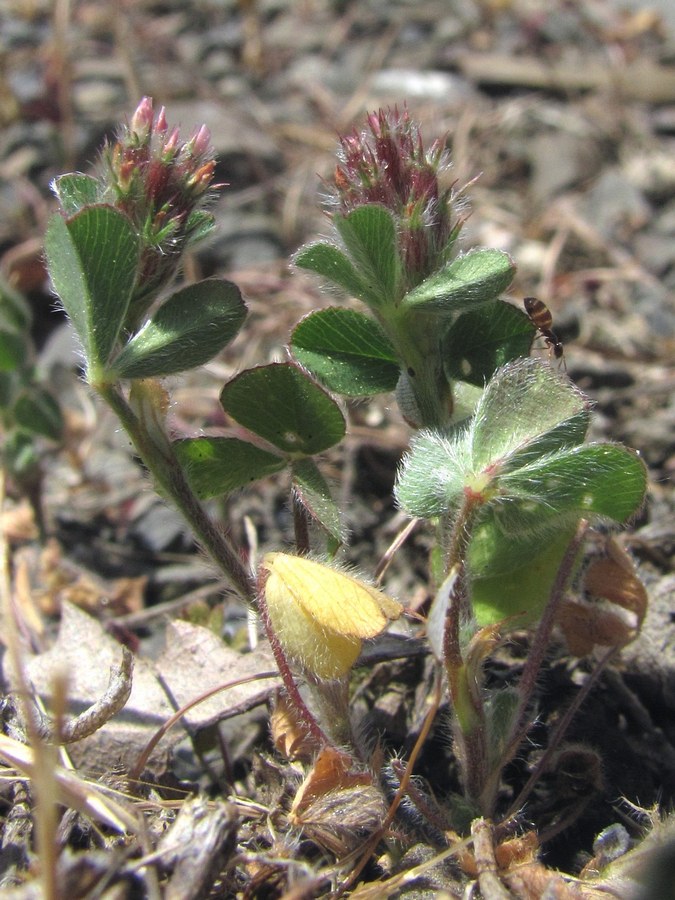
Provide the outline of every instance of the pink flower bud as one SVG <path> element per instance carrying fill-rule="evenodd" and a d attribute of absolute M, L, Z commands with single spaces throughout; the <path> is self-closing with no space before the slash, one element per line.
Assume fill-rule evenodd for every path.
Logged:
<path fill-rule="evenodd" d="M 202 125 L 196 133 L 192 136 L 190 143 L 192 147 L 193 154 L 201 156 L 208 151 L 211 138 L 211 133 L 206 125 Z"/>
<path fill-rule="evenodd" d="M 167 132 L 168 128 L 168 123 L 167 123 L 165 107 L 163 105 L 160 109 L 155 126 L 155 130 L 158 134 L 163 135 Z"/>
<path fill-rule="evenodd" d="M 131 133 L 135 134 L 142 138 L 150 134 L 152 128 L 153 118 L 153 103 L 152 98 L 146 96 L 142 98 L 137 108 L 132 117 L 129 129 Z"/>
<path fill-rule="evenodd" d="M 172 154 L 178 146 L 180 135 L 179 129 L 175 127 L 170 134 L 163 146 L 163 151 L 165 155 Z"/>

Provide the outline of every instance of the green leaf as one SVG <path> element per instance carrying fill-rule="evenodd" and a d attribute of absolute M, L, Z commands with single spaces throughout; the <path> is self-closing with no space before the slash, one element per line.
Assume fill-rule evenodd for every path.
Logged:
<path fill-rule="evenodd" d="M 539 459 L 499 477 L 499 489 L 509 501 L 495 506 L 496 521 L 506 534 L 535 533 L 544 525 L 546 519 L 568 518 L 573 520 L 582 517 L 608 519 L 618 524 L 624 523 L 638 511 L 644 500 L 647 482 L 647 467 L 635 452 L 619 445 L 603 443 L 573 447 Z"/>
<path fill-rule="evenodd" d="M 581 518 L 610 520 L 620 525 L 635 514 L 643 503 L 646 490 L 646 468 L 637 455 L 626 448 L 610 444 L 590 444 L 563 451 L 502 477 L 499 482 L 505 500 L 488 506 L 472 537 L 469 553 L 470 568 L 476 585 L 486 580 L 477 597 L 485 598 L 490 591 L 499 599 L 501 590 L 504 599 L 489 601 L 499 606 L 497 618 L 515 611 L 508 598 L 511 593 L 516 603 L 519 590 L 524 597 L 526 579 L 531 579 L 533 592 L 542 576 L 541 566 L 545 566 L 551 581 L 558 569 L 554 551 L 548 552 L 546 548 L 559 547 L 559 559 Z"/>
<path fill-rule="evenodd" d="M 172 443 L 177 457 L 185 469 L 190 485 L 198 496 L 202 499 L 226 495 L 255 481 L 283 470 L 287 464 L 286 460 L 252 444 L 235 438 L 199 438 L 180 440 Z"/>
<path fill-rule="evenodd" d="M 139 256 L 139 245 L 131 222 L 113 207 L 101 205 L 88 207 L 68 220 L 57 214 L 50 219 L 45 238 L 45 248 L 51 277 L 56 291 L 84 346 L 89 366 L 104 367 L 118 338 L 135 286 Z"/>
<path fill-rule="evenodd" d="M 141 378 L 169 375 L 202 365 L 210 360 L 228 344 L 238 332 L 246 317 L 246 308 L 238 288 L 231 282 L 215 278 L 189 285 L 171 295 L 126 345 L 110 367 L 110 371 L 120 378 Z"/>
<path fill-rule="evenodd" d="M 509 752 L 509 744 L 520 708 L 521 702 L 521 692 L 515 687 L 508 687 L 488 692 L 484 705 L 487 736 L 486 746 L 488 751 L 488 759 L 491 771 L 498 765 L 502 768 L 505 754 Z M 495 624 L 497 620 L 493 620 L 485 625 Z"/>
<path fill-rule="evenodd" d="M 503 473 L 517 469 L 548 454 L 553 454 L 565 449 L 578 446 L 585 441 L 590 424 L 591 417 L 589 409 L 585 409 L 564 420 L 552 428 L 522 445 L 502 466 Z"/>
<path fill-rule="evenodd" d="M 482 387 L 499 367 L 515 359 L 528 356 L 535 332 L 534 327 L 525 313 L 509 303 L 499 301 L 489 304 L 483 304 L 460 315 L 449 329 L 443 347 L 445 374 L 450 381 L 459 380 Z"/>
<path fill-rule="evenodd" d="M 34 480 L 36 474 L 39 470 L 40 462 L 40 455 L 34 437 L 21 430 L 15 430 L 8 434 L 6 439 L 0 446 L 0 451 L 3 464 L 14 477 L 20 479 L 29 479 Z"/>
<path fill-rule="evenodd" d="M 335 214 L 333 221 L 357 270 L 367 288 L 367 297 L 360 298 L 374 306 L 389 305 L 397 302 L 401 273 L 401 266 L 397 248 L 395 227 L 392 215 L 385 207 L 378 204 L 369 204 L 355 208 L 345 216 Z"/>
<path fill-rule="evenodd" d="M 543 548 L 547 546 L 561 531 L 567 532 L 571 526 L 558 521 L 553 523 L 549 520 L 540 528 L 535 537 L 530 533 L 505 534 L 498 524 L 494 516 L 494 507 L 488 507 L 473 532 L 468 555 L 472 577 L 490 577 L 510 572 L 525 565 Z"/>
<path fill-rule="evenodd" d="M 490 249 L 478 249 L 458 257 L 439 272 L 431 276 L 406 295 L 402 305 L 413 307 L 421 312 L 454 316 L 458 312 L 475 307 L 475 305 L 495 300 L 511 283 L 516 268 L 509 255 L 501 251 Z"/>
<path fill-rule="evenodd" d="M 97 204 L 100 200 L 100 185 L 98 180 L 91 176 L 80 173 L 69 173 L 56 178 L 51 185 L 52 189 L 58 200 L 66 216 L 74 215 L 86 206 Z"/>
<path fill-rule="evenodd" d="M 59 405 L 53 396 L 43 388 L 34 386 L 29 389 L 24 390 L 17 399 L 14 409 L 14 416 L 16 425 L 26 432 L 43 436 L 55 442 L 61 438 L 63 427 L 63 419 Z"/>
<path fill-rule="evenodd" d="M 474 526 L 470 555 L 473 572 L 497 574 L 527 563 L 534 545 L 575 526 L 581 517 L 624 522 L 640 509 L 646 492 L 646 468 L 636 453 L 613 444 L 582 444 L 588 425 L 588 413 L 582 396 L 562 377 L 536 360 L 525 360 L 500 370 L 478 401 L 474 420 L 450 437 L 431 432 L 421 433 L 412 441 L 410 452 L 402 461 L 395 486 L 396 501 L 411 515 L 429 518 L 448 515 L 458 508 L 468 491 L 482 497 L 481 520 Z"/>
<path fill-rule="evenodd" d="M 189 216 L 186 227 L 186 233 L 188 236 L 187 246 L 191 246 L 204 239 L 212 233 L 216 227 L 214 215 L 203 210 L 195 210 Z"/>
<path fill-rule="evenodd" d="M 10 372 L 20 368 L 27 358 L 29 353 L 28 343 L 24 335 L 12 330 L 0 328 L 0 372 Z"/>
<path fill-rule="evenodd" d="M 309 459 L 294 460 L 291 469 L 294 488 L 302 504 L 312 518 L 338 543 L 342 543 L 343 539 L 339 510 L 331 495 L 329 486 L 313 460 Z"/>
<path fill-rule="evenodd" d="M 291 364 L 270 364 L 245 371 L 224 386 L 220 398 L 225 412 L 246 428 L 263 438 L 284 452 L 297 457 L 322 452 L 340 441 L 345 434 L 345 422 L 339 408 L 326 392 L 304 374 L 298 367 Z"/>
<path fill-rule="evenodd" d="M 294 264 L 298 267 L 315 273 L 327 279 L 342 288 L 349 295 L 367 302 L 371 299 L 368 288 L 353 265 L 344 253 L 334 245 L 318 242 L 300 249 L 293 258 Z"/>
<path fill-rule="evenodd" d="M 470 417 L 474 414 L 477 404 L 481 397 L 483 392 L 483 386 L 479 386 L 460 381 L 454 381 L 452 385 L 453 408 L 451 424 L 454 425 L 465 423 L 466 419 Z"/>
<path fill-rule="evenodd" d="M 349 396 L 366 396 L 395 389 L 400 371 L 393 350 L 385 334 L 374 320 L 356 311 L 334 307 L 312 313 L 306 317 L 296 326 L 291 338 L 291 349 L 295 357 L 319 380 L 334 392 Z"/>
<path fill-rule="evenodd" d="M 460 503 L 467 479 L 471 473 L 470 464 L 470 448 L 462 437 L 454 440 L 434 432 L 424 430 L 412 439 L 409 452 L 402 458 L 393 492 L 397 502 L 409 515 L 427 518 L 445 515 Z"/>
<path fill-rule="evenodd" d="M 515 466 L 517 453 L 526 454 L 529 446 L 561 426 L 569 441 L 580 429 L 580 424 L 587 412 L 587 401 L 564 375 L 555 371 L 548 365 L 536 359 L 523 359 L 509 364 L 499 370 L 488 384 L 477 406 L 471 429 L 473 467 L 476 473 L 498 464 L 503 465 L 512 457 Z M 574 418 L 574 425 L 566 429 L 565 422 Z M 543 452 L 543 447 L 539 445 L 536 452 Z M 557 439 L 552 446 L 559 444 Z"/>
<path fill-rule="evenodd" d="M 529 552 L 525 560 L 505 571 L 480 575 L 472 574 L 471 587 L 473 613 L 480 628 L 510 618 L 505 625 L 521 629 L 537 622 L 548 602 L 561 564 L 577 525 L 568 527 L 538 543 L 528 542 Z M 495 558 L 502 558 L 506 555 L 504 548 L 495 549 Z"/>

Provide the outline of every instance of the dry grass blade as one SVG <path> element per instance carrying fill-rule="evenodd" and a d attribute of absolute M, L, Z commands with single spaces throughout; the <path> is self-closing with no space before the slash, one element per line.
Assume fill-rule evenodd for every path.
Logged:
<path fill-rule="evenodd" d="M 449 859 L 458 856 L 471 845 L 473 838 L 468 837 L 454 843 L 451 847 L 435 855 L 421 863 L 376 884 L 364 884 L 357 887 L 349 896 L 355 900 L 382 900 L 382 898 L 399 896 L 399 892 L 405 887 L 412 884 Z"/>
<path fill-rule="evenodd" d="M 91 784 L 72 771 L 57 765 L 52 770 L 58 802 L 110 827 L 119 832 L 130 831 L 134 833 L 140 833 L 142 829 L 139 819 L 129 809 L 110 797 L 103 788 Z M 19 741 L 0 734 L 0 756 L 6 765 L 13 767 L 26 777 L 32 779 L 35 771 L 35 755 L 32 749 Z"/>

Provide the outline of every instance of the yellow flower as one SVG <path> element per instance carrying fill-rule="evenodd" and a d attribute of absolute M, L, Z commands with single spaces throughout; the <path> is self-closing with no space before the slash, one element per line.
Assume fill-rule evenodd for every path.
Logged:
<path fill-rule="evenodd" d="M 265 595 L 271 626 L 287 655 L 317 677 L 323 679 L 337 679 L 347 674 L 358 657 L 364 639 L 372 638 L 384 630 L 389 621 L 398 618 L 402 611 L 400 604 L 376 589 L 355 578 L 308 559 L 280 553 L 269 553 L 264 557 L 263 566 L 269 573 L 266 583 Z"/>

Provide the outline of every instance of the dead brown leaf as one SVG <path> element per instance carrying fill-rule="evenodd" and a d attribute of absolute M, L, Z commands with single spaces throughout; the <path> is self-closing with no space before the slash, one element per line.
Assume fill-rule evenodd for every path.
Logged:
<path fill-rule="evenodd" d="M 71 604 L 64 604 L 57 640 L 45 653 L 26 658 L 26 672 L 37 693 L 48 703 L 55 677 L 65 672 L 67 677 L 68 712 L 73 716 L 79 715 L 102 695 L 108 687 L 110 667 L 121 660 L 122 648 L 105 630 L 99 621 Z M 136 664 L 130 698 L 122 711 L 94 734 L 70 746 L 69 751 L 76 765 L 92 772 L 101 772 L 102 768 L 108 769 L 117 763 L 128 766 L 148 739 L 151 730 L 157 727 L 173 712 L 149 662 L 139 659 Z M 166 768 L 170 746 L 169 742 L 161 747 L 152 760 L 152 767 L 159 772 Z M 6 657 L 3 661 L 3 674 L 7 683 L 13 684 L 13 675 Z"/>
<path fill-rule="evenodd" d="M 166 647 L 156 663 L 156 670 L 170 691 L 177 705 L 181 707 L 214 688 L 277 669 L 267 644 L 261 645 L 250 653 L 242 653 L 229 647 L 209 629 L 180 620 L 168 624 L 166 635 Z M 204 701 L 185 714 L 185 721 L 194 728 L 203 728 L 217 721 L 237 715 L 266 702 L 281 683 L 280 679 L 269 679 L 237 685 Z"/>
<path fill-rule="evenodd" d="M 320 748 L 308 729 L 299 718 L 296 708 L 289 701 L 286 694 L 280 693 L 276 698 L 270 720 L 271 732 L 274 744 L 278 751 L 291 761 L 309 761 L 314 757 Z"/>
<path fill-rule="evenodd" d="M 621 647 L 633 640 L 639 633 L 647 611 L 648 597 L 646 590 L 638 576 L 630 556 L 615 540 L 609 539 L 606 548 L 606 555 L 593 560 L 585 571 L 583 580 L 584 598 L 564 601 L 560 608 L 558 620 L 570 651 L 577 656 L 588 655 L 596 646 Z"/>
<path fill-rule="evenodd" d="M 166 647 L 156 664 L 137 656 L 131 695 L 123 710 L 92 735 L 69 746 L 69 752 L 77 766 L 91 772 L 99 772 L 118 764 L 130 769 L 151 738 L 174 713 L 166 688 L 177 705 L 183 706 L 216 687 L 274 668 L 270 655 L 263 648 L 247 655 L 234 651 L 208 630 L 185 622 L 176 622 L 168 626 Z M 110 667 L 121 659 L 122 648 L 105 630 L 99 621 L 71 604 L 65 604 L 57 640 L 47 652 L 27 658 L 26 672 L 39 695 L 48 699 L 56 674 L 67 673 L 69 714 L 75 717 L 90 706 L 108 689 Z M 269 680 L 259 683 L 253 681 L 220 693 L 196 706 L 185 715 L 187 723 L 197 730 L 247 710 L 265 701 L 277 682 Z M 171 750 L 186 734 L 181 727 L 177 725 L 166 734 L 152 753 L 148 765 L 158 775 L 166 771 Z M 11 686 L 13 674 L 6 658 L 2 661 L 4 678 Z"/>
<path fill-rule="evenodd" d="M 302 812 L 318 799 L 335 791 L 369 785 L 373 783 L 372 773 L 355 770 L 353 758 L 331 747 L 325 747 L 320 753 L 314 765 L 300 787 L 294 799 L 289 816 L 290 821 L 296 824 L 300 824 L 302 820 Z"/>

